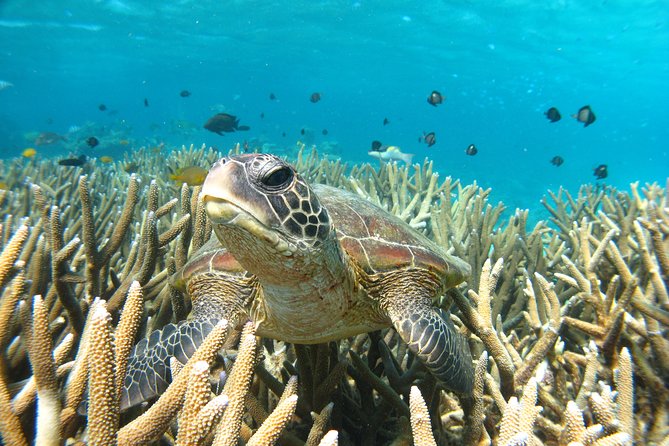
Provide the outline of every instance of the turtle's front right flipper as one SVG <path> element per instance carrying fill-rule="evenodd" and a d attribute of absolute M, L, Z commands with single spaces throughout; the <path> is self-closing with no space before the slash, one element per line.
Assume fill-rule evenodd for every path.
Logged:
<path fill-rule="evenodd" d="M 464 394 L 470 394 L 472 390 L 474 370 L 470 351 L 467 342 L 458 332 L 445 311 L 431 306 L 428 300 L 417 299 L 413 302 L 389 305 L 388 313 L 398 334 L 405 341 L 409 348 L 423 363 L 433 375 L 449 389 Z"/>
<path fill-rule="evenodd" d="M 211 318 L 210 319 L 183 321 L 176 324 L 168 324 L 160 330 L 153 331 L 149 337 L 141 340 L 133 349 L 130 356 L 121 397 L 120 407 L 122 411 L 141 403 L 155 398 L 163 393 L 171 381 L 170 358 L 173 356 L 183 364 L 191 357 L 218 321 L 218 319 Z"/>

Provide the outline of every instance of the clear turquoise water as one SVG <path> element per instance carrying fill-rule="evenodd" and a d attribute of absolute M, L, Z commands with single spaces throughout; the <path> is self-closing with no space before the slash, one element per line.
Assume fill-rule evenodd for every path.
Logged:
<path fill-rule="evenodd" d="M 351 161 L 366 161 L 371 140 L 377 139 L 416 155 L 414 160 L 433 159 L 441 173 L 493 188 L 493 201 L 502 200 L 510 207 L 536 208 L 544 190 L 596 181 L 591 170 L 601 163 L 610 167 L 606 183 L 626 189 L 631 181 L 665 183 L 669 170 L 669 2 L 644 0 L 612 1 L 379 1 L 76 1 L 36 2 L 5 0 L 0 2 L 0 79 L 15 85 L 0 91 L 0 157 L 14 157 L 33 144 L 24 137 L 25 132 L 51 131 L 65 134 L 71 126 L 93 125 L 122 130 L 137 143 L 206 144 L 227 150 L 234 142 L 251 139 L 287 148 L 300 139 L 319 144 L 326 140 L 336 144 L 334 154 Z M 252 130 L 220 137 L 201 128 L 206 119 L 220 109 L 234 114 Z M 569 116 L 588 103 L 598 120 L 586 129 Z M 439 108 L 427 105 L 426 96 L 435 88 L 448 98 Z M 90 155 L 118 154 L 128 147 L 102 147 L 81 150 Z M 551 125 L 542 114 L 551 105 L 559 108 L 564 118 Z M 437 144 L 429 148 L 417 141 L 423 131 L 436 131 Z M 65 149 L 56 145 L 39 148 L 41 156 L 62 156 Z M 315 105 L 308 101 L 312 91 L 321 92 L 323 99 Z M 559 169 L 548 162 L 556 154 L 566 161 Z M 480 151 L 472 158 L 463 153 L 472 142 Z M 195 129 L 181 132 L 177 120 L 193 123 Z M 178 95 L 184 88 L 193 94 L 186 99 Z M 108 112 L 98 111 L 99 103 L 107 104 Z M 279 100 L 268 100 L 272 92 Z"/>

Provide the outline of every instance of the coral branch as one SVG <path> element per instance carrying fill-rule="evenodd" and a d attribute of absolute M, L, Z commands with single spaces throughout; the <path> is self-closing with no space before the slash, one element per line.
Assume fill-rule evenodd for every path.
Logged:
<path fill-rule="evenodd" d="M 36 444 L 45 445 L 59 445 L 61 440 L 60 423 L 59 417 L 61 408 L 58 390 L 58 382 L 56 376 L 56 368 L 53 356 L 53 344 L 48 325 L 48 315 L 41 296 L 35 296 L 33 302 L 32 335 L 29 341 L 29 354 L 38 396 L 38 409 L 37 430 L 35 438 Z"/>
<path fill-rule="evenodd" d="M 431 429 L 430 417 L 424 400 L 419 390 L 416 386 L 411 386 L 410 399 L 411 423 L 414 444 L 424 446 L 436 446 L 436 444 Z"/>
<path fill-rule="evenodd" d="M 88 427 L 90 442 L 96 445 L 112 445 L 116 444 L 119 419 L 119 394 L 116 388 L 116 370 L 111 322 L 111 317 L 105 308 L 105 304 L 101 303 L 95 307 L 91 320 L 90 349 L 88 353 L 90 374 L 89 381 L 89 402 L 88 407 L 89 427 Z"/>
<path fill-rule="evenodd" d="M 245 325 L 240 342 L 239 352 L 233 370 L 224 387 L 223 394 L 228 395 L 229 399 L 229 404 L 217 429 L 213 444 L 216 446 L 235 446 L 241 428 L 245 397 L 246 392 L 247 392 L 252 378 L 256 355 L 256 340 L 254 332 L 253 324 L 249 322 Z"/>

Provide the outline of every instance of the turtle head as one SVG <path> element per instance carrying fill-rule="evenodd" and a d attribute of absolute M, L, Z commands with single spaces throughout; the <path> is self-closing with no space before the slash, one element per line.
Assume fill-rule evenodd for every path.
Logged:
<path fill-rule="evenodd" d="M 329 215 L 311 188 L 290 164 L 275 156 L 267 154 L 244 154 L 237 156 L 223 158 L 213 165 L 203 184 L 202 193 L 207 213 L 220 239 L 232 253 L 241 249 L 259 248 L 258 243 L 273 251 L 290 257 L 299 249 L 310 249 L 318 246 L 330 235 L 331 227 Z"/>

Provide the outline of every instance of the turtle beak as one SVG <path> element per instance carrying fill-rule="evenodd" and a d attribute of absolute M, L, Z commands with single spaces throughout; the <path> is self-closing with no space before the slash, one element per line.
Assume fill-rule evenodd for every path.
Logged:
<path fill-rule="evenodd" d="M 215 199 L 222 191 L 226 189 L 226 181 L 230 176 L 233 163 L 228 162 L 228 158 L 222 158 L 211 167 L 204 181 L 201 193 L 205 199 Z"/>
<path fill-rule="evenodd" d="M 213 165 L 204 181 L 201 192 L 205 207 L 207 213 L 213 222 L 218 223 L 227 223 L 240 213 L 240 209 L 232 204 L 234 200 L 230 193 L 232 184 L 230 179 L 234 178 L 234 163 L 230 163 L 227 158 L 222 158 Z"/>

